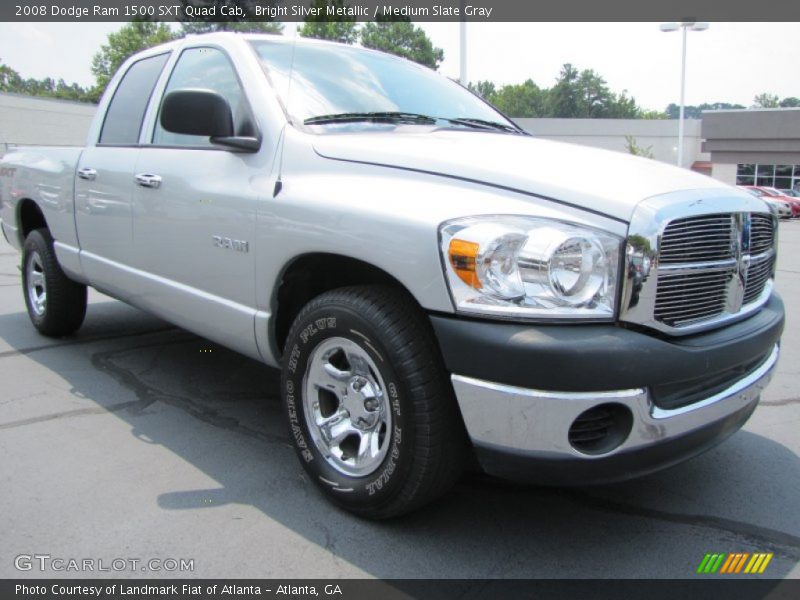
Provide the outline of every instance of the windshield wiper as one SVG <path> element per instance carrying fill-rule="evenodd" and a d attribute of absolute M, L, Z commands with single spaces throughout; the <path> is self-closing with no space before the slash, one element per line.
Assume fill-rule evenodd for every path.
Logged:
<path fill-rule="evenodd" d="M 421 114 L 402 112 L 351 112 L 316 116 L 305 119 L 303 123 L 307 125 L 336 123 L 357 122 L 396 123 L 431 124 L 435 124 L 437 118 Z"/>
<path fill-rule="evenodd" d="M 447 122 L 485 129 L 491 129 L 522 134 L 525 132 L 515 127 L 498 122 L 475 118 L 463 117 L 459 117 L 457 118 L 448 118 L 443 120 L 449 121 Z"/>
<path fill-rule="evenodd" d="M 442 121 L 456 125 L 466 126 L 474 129 L 503 131 L 520 134 L 525 134 L 521 129 L 498 122 L 475 118 L 463 117 L 456 118 L 438 117 L 415 113 L 405 112 L 385 112 L 353 112 L 322 115 L 311 117 L 304 120 L 304 124 L 311 125 L 356 122 L 399 123 L 433 125 L 438 121 Z"/>

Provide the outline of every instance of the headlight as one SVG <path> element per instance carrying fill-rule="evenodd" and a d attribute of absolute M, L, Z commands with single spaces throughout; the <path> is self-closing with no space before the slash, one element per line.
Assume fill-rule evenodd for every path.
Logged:
<path fill-rule="evenodd" d="M 571 319 L 575 318 L 610 319 L 614 317 L 622 239 L 611 234 L 582 226 L 553 220 L 523 217 L 487 217 L 469 217 L 444 223 L 441 228 L 441 248 L 450 289 L 457 309 L 462 312 L 514 317 Z"/>

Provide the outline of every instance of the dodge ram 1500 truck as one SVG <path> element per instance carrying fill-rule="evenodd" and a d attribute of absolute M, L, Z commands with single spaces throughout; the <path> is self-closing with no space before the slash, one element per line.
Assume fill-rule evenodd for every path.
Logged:
<path fill-rule="evenodd" d="M 493 476 L 556 484 L 585 484 L 630 478 L 674 464 L 723 440 L 747 421 L 776 365 L 784 319 L 783 304 L 774 290 L 777 220 L 763 200 L 699 174 L 635 156 L 536 139 L 468 90 L 424 67 L 383 53 L 325 42 L 222 33 L 191 37 L 146 50 L 129 59 L 114 77 L 100 103 L 85 148 L 20 148 L 5 156 L 0 172 L 3 233 L 20 251 L 24 297 L 32 324 L 44 335 L 65 336 L 79 328 L 85 315 L 87 285 L 281 370 L 281 395 L 291 439 L 303 467 L 328 498 L 353 513 L 386 519 L 411 510 L 446 492 L 467 465 L 477 465 Z"/>

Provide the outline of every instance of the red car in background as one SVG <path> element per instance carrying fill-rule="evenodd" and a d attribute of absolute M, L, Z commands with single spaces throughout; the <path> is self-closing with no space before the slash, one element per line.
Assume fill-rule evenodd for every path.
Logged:
<path fill-rule="evenodd" d="M 778 200 L 789 204 L 791 208 L 791 217 L 796 218 L 800 217 L 800 198 L 785 194 L 776 188 L 765 186 L 739 186 L 761 197 L 767 197 L 770 199 Z"/>

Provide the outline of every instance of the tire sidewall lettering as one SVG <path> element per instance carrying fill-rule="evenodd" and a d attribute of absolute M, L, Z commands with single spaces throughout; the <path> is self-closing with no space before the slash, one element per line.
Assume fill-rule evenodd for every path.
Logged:
<path fill-rule="evenodd" d="M 290 338 L 285 361 L 283 393 L 284 406 L 289 423 L 291 439 L 304 467 L 316 482 L 335 500 L 354 502 L 380 501 L 380 495 L 392 496 L 401 486 L 402 480 L 398 475 L 410 468 L 410 457 L 403 457 L 403 450 L 407 443 L 404 419 L 409 417 L 403 411 L 402 387 L 391 365 L 386 363 L 388 356 L 386 348 L 377 340 L 368 324 L 346 310 L 320 309 Z M 389 407 L 392 413 L 392 438 L 390 447 L 380 467 L 367 477 L 349 477 L 336 470 L 327 462 L 311 439 L 303 410 L 303 380 L 309 358 L 315 347 L 328 338 L 335 336 L 344 337 L 355 342 L 370 355 L 380 370 L 389 398 Z"/>

